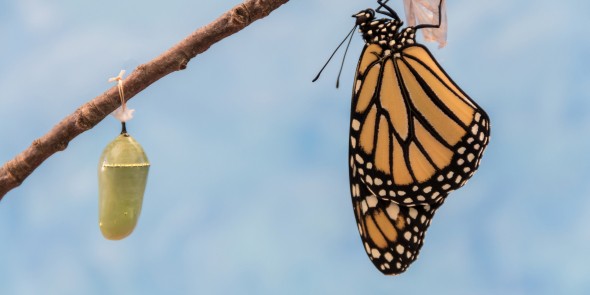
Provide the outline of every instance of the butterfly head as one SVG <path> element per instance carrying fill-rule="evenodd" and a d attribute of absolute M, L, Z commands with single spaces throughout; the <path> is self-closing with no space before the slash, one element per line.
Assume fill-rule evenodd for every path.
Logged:
<path fill-rule="evenodd" d="M 363 10 L 352 16 L 356 18 L 356 25 L 362 26 L 364 25 L 375 18 L 375 12 L 374 10 L 369 8 L 370 9 L 367 9 Z"/>

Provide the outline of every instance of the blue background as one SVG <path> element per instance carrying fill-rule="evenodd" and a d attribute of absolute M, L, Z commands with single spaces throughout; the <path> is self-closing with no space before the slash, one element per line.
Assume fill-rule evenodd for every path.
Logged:
<path fill-rule="evenodd" d="M 0 202 L 0 294 L 370 294 L 590 294 L 590 153 L 590 105 L 588 59 L 590 48 L 590 2 L 581 0 L 559 1 L 448 1 L 449 45 L 441 50 L 430 44 L 434 55 L 458 84 L 488 112 L 492 121 L 492 139 L 478 172 L 464 188 L 454 192 L 434 218 L 419 259 L 400 277 L 383 277 L 371 264 L 362 247 L 353 216 L 348 184 L 347 153 L 351 81 L 362 43 L 358 33 L 351 46 L 339 90 L 333 88 L 339 64 L 333 61 L 317 84 L 310 81 L 353 24 L 350 14 L 375 5 L 373 1 L 329 1 L 292 1 L 241 32 L 221 41 L 189 63 L 188 69 L 167 76 L 132 99 L 128 105 L 137 111 L 128 125 L 130 133 L 142 144 L 152 162 L 142 215 L 133 235 L 117 243 L 102 238 L 97 223 L 97 162 L 103 148 L 119 134 L 119 124 L 112 116 L 71 142 L 68 149 L 53 156 Z M 106 79 L 145 63 L 240 1 L 117 1 L 25 0 L 0 2 L 0 164 L 8 161 L 82 104 L 113 86 Z M 401 1 L 395 0 L 392 6 L 403 15 Z"/>

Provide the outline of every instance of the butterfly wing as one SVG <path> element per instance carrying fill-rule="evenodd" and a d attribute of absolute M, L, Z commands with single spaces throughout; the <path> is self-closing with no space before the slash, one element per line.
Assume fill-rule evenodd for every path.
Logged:
<path fill-rule="evenodd" d="M 358 227 L 365 251 L 375 266 L 386 275 L 394 275 L 404 272 L 411 263 L 417 258 L 423 243 L 424 236 L 438 205 L 418 205 L 411 207 L 400 205 L 391 200 L 380 198 L 372 192 L 361 182 L 355 183 L 353 179 L 352 191 L 353 206 Z"/>
<path fill-rule="evenodd" d="M 367 186 L 380 197 L 387 198 L 404 205 L 431 204 L 441 203 L 444 196 L 465 184 L 479 166 L 480 159 L 489 140 L 489 119 L 485 112 L 456 86 L 432 57 L 426 48 L 420 45 L 409 46 L 399 52 L 383 51 L 379 45 L 372 44 L 365 47 L 359 63 L 352 102 L 350 142 L 350 168 L 356 170 Z"/>
<path fill-rule="evenodd" d="M 384 49 L 376 44 L 367 44 L 364 49 L 357 68 L 352 102 L 349 157 L 350 177 L 355 212 L 365 247 L 376 266 L 387 275 L 402 272 L 415 258 L 422 244 L 422 239 L 434 212 L 443 202 L 448 193 L 464 185 L 478 167 L 483 152 L 489 140 L 489 120 L 487 114 L 451 80 L 425 47 L 421 45 L 411 45 L 397 51 Z M 392 206 L 399 209 L 398 217 L 407 219 L 414 215 L 425 218 L 425 222 L 418 230 L 419 240 L 409 244 L 402 239 L 388 240 L 380 226 L 374 227 L 380 219 L 386 228 L 392 228 L 403 235 L 404 231 L 390 215 L 382 215 L 383 210 Z M 388 252 L 393 257 L 394 265 L 389 261 L 383 260 Z M 398 245 L 406 250 L 399 254 Z M 366 210 L 362 210 L 364 200 L 367 204 Z M 368 206 L 376 202 L 377 206 Z"/>

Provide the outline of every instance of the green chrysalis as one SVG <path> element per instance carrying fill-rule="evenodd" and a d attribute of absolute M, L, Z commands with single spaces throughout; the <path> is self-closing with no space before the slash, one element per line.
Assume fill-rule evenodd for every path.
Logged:
<path fill-rule="evenodd" d="M 120 135 L 107 145 L 100 158 L 98 170 L 99 186 L 99 226 L 104 237 L 110 240 L 120 240 L 131 234 L 135 227 L 141 211 L 143 198 L 150 164 L 145 153 L 140 144 L 124 131 Z"/>

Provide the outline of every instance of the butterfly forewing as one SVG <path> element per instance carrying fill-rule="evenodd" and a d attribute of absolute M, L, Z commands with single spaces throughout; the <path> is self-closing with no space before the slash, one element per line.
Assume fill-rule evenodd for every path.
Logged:
<path fill-rule="evenodd" d="M 477 168 L 489 136 L 488 118 L 484 111 L 455 85 L 432 57 L 426 48 L 420 45 L 409 46 L 399 52 L 384 50 L 377 44 L 366 45 L 359 63 L 353 96 L 351 122 L 351 159 L 355 162 L 354 167 L 366 185 L 379 196 L 407 205 L 442 203 L 442 196 L 464 184 Z"/>

